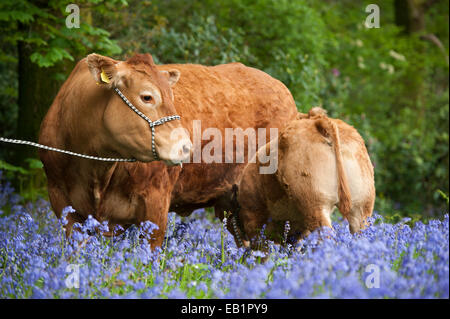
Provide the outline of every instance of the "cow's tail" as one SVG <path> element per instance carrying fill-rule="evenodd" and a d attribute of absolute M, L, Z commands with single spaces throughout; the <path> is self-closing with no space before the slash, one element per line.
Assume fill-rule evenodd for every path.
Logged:
<path fill-rule="evenodd" d="M 334 150 L 335 154 L 337 171 L 338 181 L 338 191 L 339 203 L 338 207 L 341 213 L 344 217 L 348 216 L 351 208 L 351 194 L 349 189 L 347 176 L 343 165 L 343 161 L 342 157 L 338 126 L 330 119 L 326 116 L 322 116 L 315 121 L 315 125 L 318 131 L 324 136 L 330 138 L 333 145 Z"/>

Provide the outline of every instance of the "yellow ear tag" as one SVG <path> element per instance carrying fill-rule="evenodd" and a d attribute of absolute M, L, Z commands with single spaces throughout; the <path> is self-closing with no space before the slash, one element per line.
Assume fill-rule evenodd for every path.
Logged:
<path fill-rule="evenodd" d="M 102 71 L 100 75 L 101 76 L 101 80 L 106 83 L 110 83 L 110 80 L 102 68 Z"/>

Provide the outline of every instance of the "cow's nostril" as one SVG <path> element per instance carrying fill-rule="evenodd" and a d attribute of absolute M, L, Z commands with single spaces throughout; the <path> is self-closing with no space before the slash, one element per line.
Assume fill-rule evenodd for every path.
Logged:
<path fill-rule="evenodd" d="M 189 144 L 184 144 L 183 147 L 183 151 L 185 154 L 190 153 L 191 147 L 191 145 Z"/>

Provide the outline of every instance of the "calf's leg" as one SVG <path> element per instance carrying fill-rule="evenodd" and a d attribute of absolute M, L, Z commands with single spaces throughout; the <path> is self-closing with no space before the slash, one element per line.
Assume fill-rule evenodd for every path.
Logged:
<path fill-rule="evenodd" d="M 351 209 L 348 219 L 350 231 L 353 234 L 362 230 L 367 226 L 367 218 L 371 216 L 373 211 L 374 203 L 374 195 L 373 197 L 367 198 L 366 201 L 360 204 L 354 205 Z"/>

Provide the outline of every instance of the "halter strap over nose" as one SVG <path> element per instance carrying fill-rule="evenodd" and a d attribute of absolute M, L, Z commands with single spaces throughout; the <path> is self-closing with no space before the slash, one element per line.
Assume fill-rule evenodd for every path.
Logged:
<path fill-rule="evenodd" d="M 180 116 L 176 115 L 175 115 L 164 117 L 155 121 L 151 121 L 148 117 L 136 108 L 123 94 L 118 88 L 114 88 L 115 91 L 130 108 L 138 115 L 146 121 L 147 121 L 150 127 L 151 131 L 151 137 L 152 149 L 153 155 L 155 160 L 159 160 L 158 153 L 157 155 L 155 144 L 155 126 L 161 125 L 167 122 L 174 120 L 180 120 Z"/>

